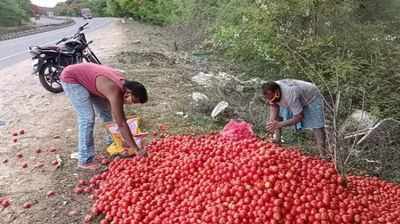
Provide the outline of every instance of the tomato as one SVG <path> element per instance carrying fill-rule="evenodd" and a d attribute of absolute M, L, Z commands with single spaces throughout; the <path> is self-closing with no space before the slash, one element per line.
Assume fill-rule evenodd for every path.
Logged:
<path fill-rule="evenodd" d="M 32 203 L 31 202 L 27 202 L 23 204 L 23 208 L 26 209 L 28 209 L 32 207 Z"/>

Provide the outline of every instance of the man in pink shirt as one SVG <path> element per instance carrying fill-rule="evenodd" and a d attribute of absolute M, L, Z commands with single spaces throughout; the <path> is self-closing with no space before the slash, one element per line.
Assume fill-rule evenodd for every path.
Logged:
<path fill-rule="evenodd" d="M 124 104 L 128 104 L 143 103 L 147 102 L 147 92 L 145 87 L 139 82 L 126 80 L 119 71 L 104 65 L 88 63 L 82 63 L 68 66 L 64 69 L 61 75 L 61 83 L 65 93 L 69 98 L 74 108 L 78 115 L 79 133 L 79 146 L 78 155 L 79 163 L 78 167 L 86 169 L 96 169 L 99 165 L 95 163 L 94 156 L 94 148 L 93 131 L 95 120 L 95 110 L 99 114 L 104 123 L 113 120 L 118 126 L 128 148 L 124 154 L 131 157 L 135 152 L 143 156 L 147 154 L 145 150 L 138 147 L 135 142 L 129 129 L 124 112 Z"/>

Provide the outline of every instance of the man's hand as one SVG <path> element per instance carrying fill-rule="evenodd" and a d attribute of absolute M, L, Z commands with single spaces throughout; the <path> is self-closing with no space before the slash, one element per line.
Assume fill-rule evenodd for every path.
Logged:
<path fill-rule="evenodd" d="M 267 122 L 266 126 L 266 130 L 271 133 L 272 133 L 281 128 L 282 128 L 281 122 L 279 122 L 275 120 L 272 121 L 268 122 Z"/>

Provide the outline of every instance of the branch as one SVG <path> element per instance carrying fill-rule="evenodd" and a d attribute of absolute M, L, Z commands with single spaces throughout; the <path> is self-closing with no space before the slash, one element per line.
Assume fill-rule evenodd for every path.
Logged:
<path fill-rule="evenodd" d="M 299 53 L 287 45 L 281 45 L 290 51 L 291 52 L 295 54 L 300 58 L 304 61 L 303 62 L 307 64 L 308 66 L 312 71 L 315 74 L 320 78 L 322 82 L 325 86 L 328 91 L 328 95 L 329 94 L 332 101 L 333 103 L 333 97 L 332 92 L 324 79 L 319 72 L 318 72 L 313 68 L 311 63 L 304 57 Z M 295 56 L 294 58 L 295 60 L 297 64 L 298 64 L 305 74 L 308 74 L 301 65 L 301 62 L 300 64 Z M 323 98 L 323 99 L 329 110 L 333 111 L 334 109 L 328 103 L 324 97 Z"/>
<path fill-rule="evenodd" d="M 354 150 L 356 146 L 359 139 L 360 139 L 360 135 L 359 135 L 354 138 L 352 145 L 345 161 L 345 164 L 347 164 L 348 160 L 349 160 L 353 150 Z M 365 90 L 361 90 L 363 95 L 362 100 L 362 114 L 359 120 L 359 123 L 361 123 L 364 118 L 365 101 Z M 361 130 L 361 128 L 359 124 L 356 131 L 356 132 L 360 132 Z"/>

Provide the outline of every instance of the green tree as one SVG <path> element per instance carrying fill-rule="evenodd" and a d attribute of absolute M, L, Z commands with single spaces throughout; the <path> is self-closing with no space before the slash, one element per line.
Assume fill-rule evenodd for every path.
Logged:
<path fill-rule="evenodd" d="M 90 7 L 91 9 L 94 14 L 94 15 L 99 16 L 106 16 L 107 14 L 106 10 L 107 8 L 107 0 L 91 0 L 89 1 Z"/>
<path fill-rule="evenodd" d="M 13 0 L 4 0 L 0 1 L 0 26 L 14 26 L 21 25 L 23 21 L 26 17 L 26 15 L 23 9 L 19 6 L 17 2 Z"/>
<path fill-rule="evenodd" d="M 66 16 L 80 16 L 80 10 L 83 8 L 89 8 L 91 5 L 89 0 L 68 0 L 64 2 L 62 2 L 57 4 L 55 8 L 55 12 L 57 15 Z"/>
<path fill-rule="evenodd" d="M 375 1 L 329 1 L 315 0 L 311 1 L 299 0 L 268 0 L 248 1 L 232 0 L 220 10 L 215 31 L 215 42 L 218 48 L 226 55 L 242 65 L 249 74 L 257 74 L 265 79 L 274 79 L 288 77 L 315 81 L 327 95 L 328 90 L 341 91 L 346 100 L 354 106 L 361 106 L 362 101 L 357 91 L 362 89 L 369 93 L 367 97 L 368 104 L 368 110 L 373 111 L 379 116 L 400 118 L 400 111 L 393 108 L 400 108 L 400 102 L 396 101 L 399 83 L 394 81 L 400 70 L 398 63 L 400 53 L 399 49 L 398 30 L 393 28 L 397 26 L 398 20 L 396 13 L 382 13 L 386 12 L 398 12 L 399 4 L 394 0 L 387 0 L 378 3 L 381 10 L 374 12 L 376 6 Z M 387 82 L 383 80 L 392 80 Z"/>
<path fill-rule="evenodd" d="M 16 0 L 17 3 L 20 9 L 21 8 L 25 13 L 27 18 L 31 16 L 32 16 L 32 4 L 30 0 Z"/>

